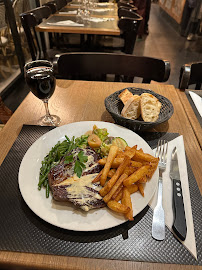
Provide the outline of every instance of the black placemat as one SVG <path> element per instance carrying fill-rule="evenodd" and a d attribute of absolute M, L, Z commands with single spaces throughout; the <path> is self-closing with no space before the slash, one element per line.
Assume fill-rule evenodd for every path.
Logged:
<path fill-rule="evenodd" d="M 186 95 L 190 103 L 190 105 L 191 105 L 194 112 L 197 118 L 197 119 L 199 122 L 202 128 L 202 118 L 199 113 L 189 93 L 191 91 L 197 94 L 200 94 L 202 97 L 202 90 L 185 90 Z"/>
<path fill-rule="evenodd" d="M 166 226 L 166 237 L 164 241 L 159 242 L 153 239 L 151 235 L 152 216 L 153 210 L 148 206 L 136 217 L 134 222 L 127 222 L 121 225 L 111 229 L 95 232 L 77 232 L 61 229 L 47 223 L 34 214 L 28 207 L 22 198 L 18 186 L 18 172 L 21 161 L 28 148 L 32 145 L 32 143 L 42 135 L 52 129 L 48 127 L 28 126 L 24 126 L 0 168 L 0 185 L 1 189 L 0 204 L 0 226 L 1 230 L 0 239 L 0 250 L 26 252 L 48 254 L 69 256 L 125 260 L 155 262 L 185 264 L 201 265 L 202 259 L 202 228 L 201 224 L 202 202 L 199 190 L 188 160 L 187 159 L 191 199 L 195 230 L 198 258 L 198 262 L 194 258 L 187 250 L 173 235 Z M 154 148 L 159 138 L 171 140 L 178 136 L 178 134 L 166 133 L 145 133 L 140 135 Z"/>

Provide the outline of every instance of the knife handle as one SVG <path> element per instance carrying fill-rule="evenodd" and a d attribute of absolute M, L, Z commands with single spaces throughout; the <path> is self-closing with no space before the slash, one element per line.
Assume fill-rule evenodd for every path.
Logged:
<path fill-rule="evenodd" d="M 173 179 L 173 200 L 174 216 L 174 220 L 173 227 L 172 227 L 176 235 L 183 241 L 185 240 L 187 231 L 186 221 L 184 207 L 182 190 L 181 183 L 181 181 Z"/>

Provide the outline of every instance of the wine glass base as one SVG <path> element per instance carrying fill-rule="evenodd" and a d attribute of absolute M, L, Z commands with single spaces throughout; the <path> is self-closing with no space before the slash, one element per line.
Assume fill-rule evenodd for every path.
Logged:
<path fill-rule="evenodd" d="M 59 125 L 61 121 L 61 120 L 58 116 L 54 115 L 49 115 L 51 116 L 45 116 L 41 117 L 38 121 L 38 125 L 45 126 L 59 126 Z"/>

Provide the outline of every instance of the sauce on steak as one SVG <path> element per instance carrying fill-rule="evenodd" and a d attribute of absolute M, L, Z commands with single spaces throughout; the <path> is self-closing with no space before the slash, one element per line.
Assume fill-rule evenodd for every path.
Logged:
<path fill-rule="evenodd" d="M 73 155 L 73 162 L 66 164 L 64 162 L 65 158 L 61 159 L 60 163 L 51 169 L 48 176 L 49 181 L 49 185 L 51 189 L 54 199 L 58 201 L 68 201 L 79 207 L 85 211 L 89 211 L 90 209 L 97 208 L 105 207 L 105 203 L 102 198 L 99 194 L 101 187 L 99 183 L 92 183 L 92 181 L 102 169 L 102 166 L 98 164 L 99 156 L 92 148 L 87 147 L 86 149 L 77 148 L 72 150 L 69 155 Z M 83 169 L 82 175 L 79 179 L 74 172 L 74 167 L 77 155 L 81 151 L 83 151 L 85 156 L 88 156 L 88 160 L 85 164 L 86 168 Z"/>

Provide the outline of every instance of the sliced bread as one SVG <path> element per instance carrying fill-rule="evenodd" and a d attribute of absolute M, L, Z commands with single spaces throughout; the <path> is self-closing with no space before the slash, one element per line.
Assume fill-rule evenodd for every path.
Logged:
<path fill-rule="evenodd" d="M 123 104 L 127 104 L 126 103 L 131 97 L 133 97 L 133 94 L 127 89 L 124 90 L 124 91 L 120 93 L 118 97 L 120 98 L 123 103 Z"/>
<path fill-rule="evenodd" d="M 133 95 L 126 103 L 121 112 L 121 115 L 126 118 L 133 119 L 133 120 L 138 118 L 139 117 L 141 112 L 140 107 L 140 100 L 141 100 L 140 96 L 136 95 Z"/>
<path fill-rule="evenodd" d="M 154 96 L 148 93 L 143 93 L 141 96 L 140 106 L 141 108 L 141 113 L 142 119 L 146 122 L 154 122 L 158 119 L 161 107 L 161 104 L 158 99 Z"/>

